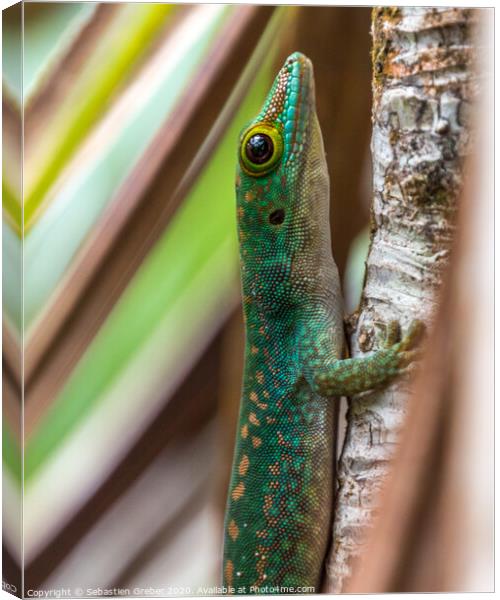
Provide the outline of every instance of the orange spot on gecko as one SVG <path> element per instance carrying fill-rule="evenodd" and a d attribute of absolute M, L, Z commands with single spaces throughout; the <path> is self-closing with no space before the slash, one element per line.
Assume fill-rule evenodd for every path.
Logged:
<path fill-rule="evenodd" d="M 251 353 L 254 355 L 258 353 L 259 351 L 259 350 L 256 346 L 252 346 L 251 349 Z"/>
<path fill-rule="evenodd" d="M 232 540 L 235 541 L 238 537 L 239 533 L 239 529 L 236 523 L 233 518 L 233 520 L 231 520 L 228 526 L 228 532 Z"/>
<path fill-rule="evenodd" d="M 253 201 L 251 200 L 255 199 L 255 193 L 251 191 L 247 191 L 244 196 L 245 200 L 248 202 Z"/>
<path fill-rule="evenodd" d="M 248 435 L 248 425 L 246 424 L 242 426 L 241 431 L 241 437 L 244 439 L 246 439 Z"/>
<path fill-rule="evenodd" d="M 249 416 L 249 422 L 255 426 L 260 426 L 260 422 L 255 413 L 251 412 Z"/>
<path fill-rule="evenodd" d="M 258 400 L 258 396 L 256 392 L 252 391 L 249 396 L 250 400 L 256 404 L 258 408 L 262 409 L 266 409 L 268 408 L 268 404 L 259 402 Z"/>
<path fill-rule="evenodd" d="M 244 494 L 245 490 L 245 486 L 243 482 L 241 482 L 233 489 L 231 497 L 235 501 L 239 500 Z"/>
<path fill-rule="evenodd" d="M 256 436 L 253 436 L 252 439 L 252 446 L 253 444 L 254 448 L 257 448 L 261 446 L 262 442 L 261 438 Z"/>
<path fill-rule="evenodd" d="M 232 586 L 234 569 L 233 563 L 231 560 L 227 560 L 225 566 L 225 575 L 228 586 Z"/>
<path fill-rule="evenodd" d="M 291 446 L 290 442 L 287 442 L 284 437 L 282 433 L 283 432 L 278 431 L 277 433 L 279 445 L 287 447 L 289 447 Z"/>
<path fill-rule="evenodd" d="M 250 463 L 249 459 L 247 455 L 243 455 L 243 456 L 239 464 L 238 470 L 240 475 L 241 476 L 245 476 L 248 469 Z"/>
<path fill-rule="evenodd" d="M 258 383 L 263 384 L 264 382 L 264 375 L 262 371 L 257 371 L 256 374 L 256 378 L 258 382 Z"/>
<path fill-rule="evenodd" d="M 240 220 L 243 217 L 244 213 L 244 211 L 242 207 L 238 207 L 237 211 L 237 215 Z"/>
<path fill-rule="evenodd" d="M 280 466 L 278 462 L 275 463 L 269 466 L 269 469 L 272 474 L 275 475 L 279 475 L 280 473 Z"/>
<path fill-rule="evenodd" d="M 263 545 L 259 544 L 255 553 L 255 556 L 258 557 L 256 565 L 256 569 L 258 576 L 257 580 L 254 585 L 261 586 L 267 578 L 265 571 L 268 558 L 267 554 L 269 549 Z"/>

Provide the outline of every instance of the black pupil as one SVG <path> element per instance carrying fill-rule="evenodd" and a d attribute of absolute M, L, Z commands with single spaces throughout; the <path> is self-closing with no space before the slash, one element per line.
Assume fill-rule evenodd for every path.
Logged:
<path fill-rule="evenodd" d="M 284 220 L 285 216 L 285 213 L 283 209 L 278 209 L 274 211 L 269 215 L 269 220 L 271 224 L 275 225 L 282 224 Z"/>
<path fill-rule="evenodd" d="M 249 160 L 256 164 L 262 164 L 268 161 L 273 152 L 273 143 L 270 137 L 265 134 L 258 133 L 252 136 L 248 141 L 246 145 L 246 153 Z"/>

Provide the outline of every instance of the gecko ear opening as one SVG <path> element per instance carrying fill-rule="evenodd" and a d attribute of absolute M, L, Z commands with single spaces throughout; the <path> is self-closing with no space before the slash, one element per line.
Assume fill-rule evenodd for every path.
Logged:
<path fill-rule="evenodd" d="M 283 223 L 285 218 L 285 210 L 280 208 L 270 213 L 269 218 L 269 222 L 274 225 L 278 225 Z"/>
<path fill-rule="evenodd" d="M 240 163 L 244 172 L 251 176 L 258 177 L 266 174 L 275 169 L 281 158 L 283 153 L 283 139 L 279 130 L 275 127 L 267 123 L 259 123 L 252 126 L 244 132 L 241 138 L 240 149 Z"/>

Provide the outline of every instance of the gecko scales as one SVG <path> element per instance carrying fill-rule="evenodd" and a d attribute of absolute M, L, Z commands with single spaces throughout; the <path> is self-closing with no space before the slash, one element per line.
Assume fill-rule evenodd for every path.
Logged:
<path fill-rule="evenodd" d="M 412 323 L 406 336 L 398 343 L 392 324 L 384 347 L 365 357 L 344 359 L 343 305 L 337 268 L 331 253 L 329 218 L 329 180 L 322 138 L 316 112 L 312 63 L 303 55 L 295 52 L 283 63 L 260 113 L 240 135 L 236 188 L 244 319 L 246 330 L 245 369 L 235 450 L 224 528 L 223 583 L 235 593 L 286 593 L 306 589 L 318 591 L 329 537 L 334 487 L 334 397 L 352 395 L 387 384 L 413 360 L 419 322 Z"/>

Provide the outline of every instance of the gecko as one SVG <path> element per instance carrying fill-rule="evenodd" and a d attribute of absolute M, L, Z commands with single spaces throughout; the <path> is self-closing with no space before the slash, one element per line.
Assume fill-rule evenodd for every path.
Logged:
<path fill-rule="evenodd" d="M 389 322 L 383 347 L 364 357 L 346 358 L 343 305 L 338 270 L 332 255 L 329 219 L 329 178 L 316 107 L 312 62 L 298 51 L 288 57 L 278 74 L 258 116 L 240 133 L 236 181 L 237 213 L 243 308 L 246 337 L 242 393 L 224 527 L 223 584 L 227 593 L 244 594 L 269 593 L 318 592 L 329 539 L 335 483 L 333 479 L 335 455 L 335 399 L 382 387 L 408 367 L 416 357 L 415 345 L 423 324 L 413 320 L 405 336 L 398 341 L 398 323 Z"/>

